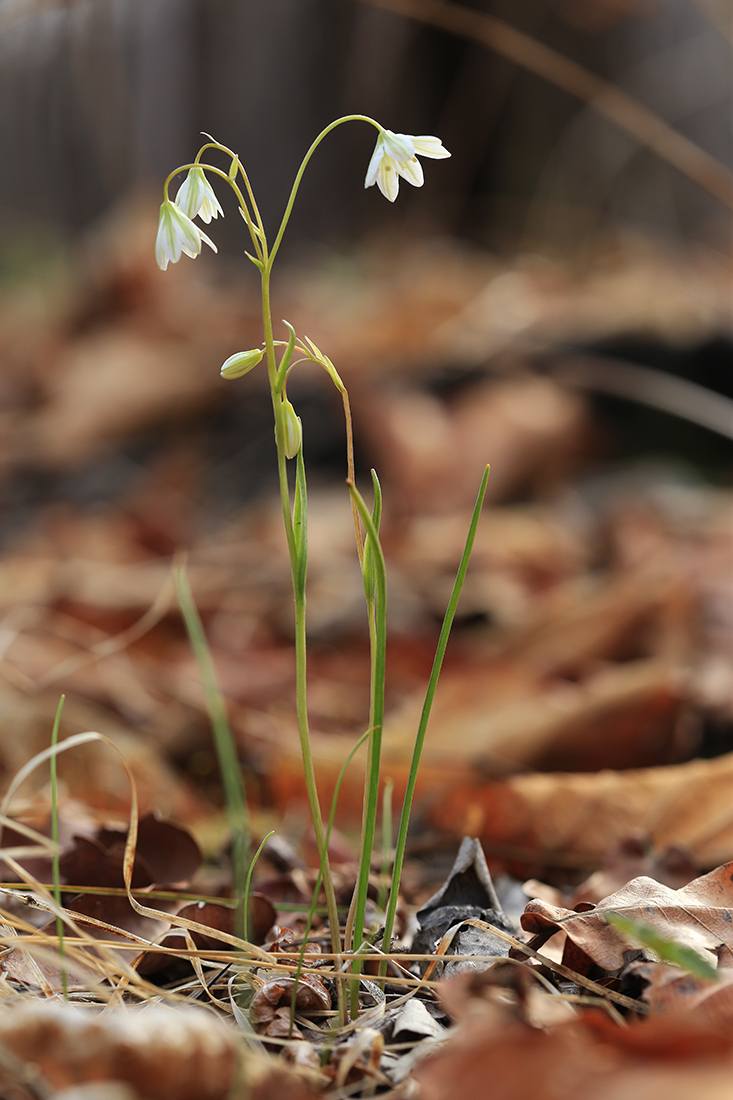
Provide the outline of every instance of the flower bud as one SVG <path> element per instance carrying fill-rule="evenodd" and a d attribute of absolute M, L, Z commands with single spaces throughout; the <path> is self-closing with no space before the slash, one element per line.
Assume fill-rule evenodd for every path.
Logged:
<path fill-rule="evenodd" d="M 221 376 L 228 379 L 239 378 L 246 374 L 262 361 L 265 352 L 261 349 L 252 349 L 245 351 L 236 353 L 228 358 L 221 367 Z"/>
<path fill-rule="evenodd" d="M 283 398 L 282 404 L 284 416 L 283 418 L 284 428 L 284 448 L 287 459 L 292 459 L 296 457 L 302 445 L 302 426 L 300 418 L 296 414 L 293 406 L 287 398 Z"/>
<path fill-rule="evenodd" d="M 228 178 L 231 180 L 235 180 L 240 166 L 239 158 L 235 155 L 231 163 L 228 173 Z"/>

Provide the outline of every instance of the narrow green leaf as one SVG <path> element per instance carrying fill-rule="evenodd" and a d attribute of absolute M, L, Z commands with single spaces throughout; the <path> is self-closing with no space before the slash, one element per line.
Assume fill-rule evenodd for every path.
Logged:
<path fill-rule="evenodd" d="M 441 630 L 423 706 L 420 722 L 416 736 L 406 790 L 404 796 L 396 846 L 391 886 L 385 921 L 383 943 L 389 951 L 396 913 L 402 869 L 412 806 L 419 767 L 433 701 L 449 638 L 468 567 L 487 488 L 490 468 L 487 464 L 484 470 L 461 559 Z M 380 977 L 386 972 L 386 964 L 380 964 Z"/>
<path fill-rule="evenodd" d="M 284 353 L 278 366 L 274 387 L 275 394 L 281 393 L 293 354 L 297 337 L 293 326 L 284 320 L 283 322 L 289 330 L 290 336 Z"/>

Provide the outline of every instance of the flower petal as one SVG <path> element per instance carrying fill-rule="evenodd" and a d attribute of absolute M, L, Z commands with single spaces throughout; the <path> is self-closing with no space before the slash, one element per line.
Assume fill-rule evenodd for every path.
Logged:
<path fill-rule="evenodd" d="M 381 162 L 385 154 L 384 145 L 381 132 L 377 139 L 376 145 L 369 164 L 365 179 L 364 187 L 367 188 L 371 186 L 376 182 Z"/>
<path fill-rule="evenodd" d="M 397 166 L 400 175 L 414 186 L 419 187 L 423 185 L 424 181 L 424 176 L 422 167 L 416 156 L 411 159 L 406 161 L 400 162 Z"/>
<path fill-rule="evenodd" d="M 198 235 L 199 233 L 200 240 L 207 244 L 215 253 L 218 253 L 218 248 L 210 238 L 202 231 L 197 229 Z"/>
<path fill-rule="evenodd" d="M 410 160 L 415 154 L 415 148 L 412 137 L 409 135 L 392 133 L 394 132 L 384 129 L 382 136 L 386 153 L 390 158 L 399 161 Z"/>
<path fill-rule="evenodd" d="M 204 222 L 208 224 L 213 218 L 216 219 L 220 215 L 224 217 L 223 210 L 213 189 L 204 175 L 204 194 L 199 213 L 199 215 Z"/>
<path fill-rule="evenodd" d="M 216 246 L 193 222 L 181 209 L 167 198 L 161 206 L 158 233 L 156 239 L 156 259 L 160 267 L 165 270 L 169 262 L 177 262 L 182 252 L 193 258 L 200 254 L 203 241 L 217 252 Z"/>
<path fill-rule="evenodd" d="M 199 255 L 201 248 L 202 233 L 194 223 L 180 210 L 172 204 L 169 214 L 173 233 L 175 234 L 176 242 L 181 251 L 193 258 Z"/>
<path fill-rule="evenodd" d="M 188 218 L 192 219 L 197 215 L 203 200 L 203 175 L 200 169 L 192 168 L 179 188 L 175 198 L 175 204 Z"/>
<path fill-rule="evenodd" d="M 390 157 L 385 156 L 380 163 L 378 172 L 377 181 L 379 188 L 382 193 L 389 201 L 394 202 L 397 198 L 399 187 L 399 177 L 393 161 Z"/>
<path fill-rule="evenodd" d="M 443 146 L 439 138 L 431 136 L 424 135 L 412 137 L 415 151 L 418 155 L 436 159 L 443 159 L 451 156 L 450 152 Z"/>

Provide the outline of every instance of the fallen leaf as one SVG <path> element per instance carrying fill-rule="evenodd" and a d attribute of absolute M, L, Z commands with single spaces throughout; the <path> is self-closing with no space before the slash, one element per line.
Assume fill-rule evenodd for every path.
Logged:
<path fill-rule="evenodd" d="M 297 1026 L 291 1023 L 291 1001 L 296 982 L 294 978 L 283 977 L 269 980 L 255 993 L 250 1006 L 250 1019 L 256 1031 L 268 1037 L 287 1038 L 291 1035 L 296 1038 L 303 1038 Z M 321 980 L 314 976 L 303 976 L 298 980 L 295 1002 L 296 1014 L 321 1016 L 331 1008 L 331 997 Z"/>
<path fill-rule="evenodd" d="M 686 849 L 698 864 L 712 866 L 728 861 L 733 853 L 733 811 L 729 800 L 733 777 L 733 753 L 711 760 L 693 760 L 683 764 L 619 772 L 608 770 L 593 774 L 535 774 L 515 776 L 503 781 L 486 782 L 475 776 L 453 785 L 431 799 L 428 818 L 432 825 L 452 832 L 478 834 L 490 858 L 545 866 L 557 859 L 583 865 L 598 863 L 632 828 L 647 833 L 657 851 L 674 845 Z M 437 773 L 433 778 L 436 792 L 442 790 Z"/>
<path fill-rule="evenodd" d="M 709 962 L 716 962 L 719 947 L 733 948 L 733 864 L 725 864 L 677 891 L 644 877 L 632 880 L 621 890 L 604 899 L 595 907 L 579 912 L 552 906 L 538 899 L 529 902 L 521 919 L 522 929 L 535 934 L 563 930 L 569 939 L 589 958 L 604 970 L 615 971 L 622 967 L 630 942 L 605 920 L 605 914 L 615 912 L 699 952 Z"/>
<path fill-rule="evenodd" d="M 130 1084 L 136 1095 L 151 1100 L 222 1100 L 229 1094 L 237 1062 L 236 1035 L 209 1013 L 197 1008 L 171 1008 L 155 1005 L 136 1011 L 120 1010 L 104 1016 L 80 1007 L 30 1001 L 4 1008 L 0 1014 L 0 1041 L 19 1059 L 37 1065 L 55 1090 L 87 1082 L 113 1080 Z M 6 1079 L 7 1069 L 1 1066 L 0 1077 Z"/>

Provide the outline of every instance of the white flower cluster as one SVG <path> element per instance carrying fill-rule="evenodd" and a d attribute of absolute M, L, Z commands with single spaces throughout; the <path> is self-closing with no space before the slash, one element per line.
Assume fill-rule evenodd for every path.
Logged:
<path fill-rule="evenodd" d="M 177 262 L 183 252 L 193 258 L 200 254 L 203 242 L 217 252 L 215 244 L 192 220 L 198 216 L 207 224 L 214 218 L 223 215 L 223 211 L 202 167 L 197 164 L 191 167 L 173 202 L 166 197 L 161 207 L 155 251 L 158 266 L 165 271 L 169 262 Z M 369 187 L 376 183 L 382 193 L 389 201 L 394 202 L 398 194 L 400 176 L 416 187 L 422 186 L 424 179 L 423 170 L 417 155 L 440 160 L 451 155 L 437 137 L 400 134 L 381 128 L 366 176 L 365 187 Z"/>
<path fill-rule="evenodd" d="M 155 249 L 156 260 L 159 267 L 165 272 L 169 262 L 177 263 L 183 253 L 194 259 L 201 251 L 202 243 L 206 243 L 216 253 L 217 247 L 204 232 L 194 223 L 193 218 L 199 215 L 206 224 L 224 212 L 202 168 L 195 166 L 190 169 L 173 202 L 167 197 L 161 206 Z"/>

